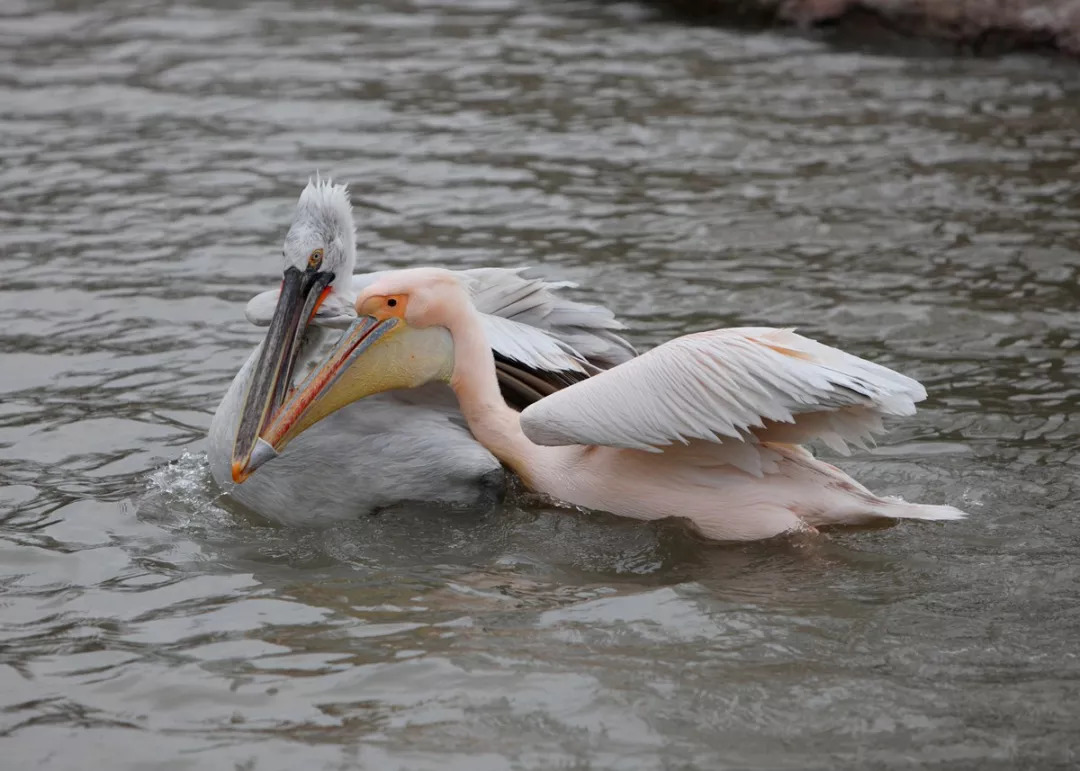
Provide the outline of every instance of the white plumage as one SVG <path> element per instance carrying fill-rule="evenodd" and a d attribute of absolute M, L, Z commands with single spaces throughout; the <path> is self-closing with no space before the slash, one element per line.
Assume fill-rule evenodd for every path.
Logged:
<path fill-rule="evenodd" d="M 848 442 L 862 447 L 881 429 L 881 415 L 904 416 L 915 413 L 915 403 L 925 398 L 925 389 L 911 378 L 783 329 L 734 327 L 679 337 L 615 368 L 553 394 L 523 411 L 520 424 L 530 440 L 543 445 L 599 445 L 657 452 L 673 443 L 699 439 L 722 443 L 771 441 L 800 442 L 815 438 L 846 455 Z"/>

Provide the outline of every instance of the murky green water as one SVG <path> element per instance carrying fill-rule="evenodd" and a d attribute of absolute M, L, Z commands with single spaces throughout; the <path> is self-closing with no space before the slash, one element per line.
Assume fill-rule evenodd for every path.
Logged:
<path fill-rule="evenodd" d="M 483 0 L 450 4 L 398 0 L 308 8 L 306 3 L 12 2 L 0 6 L 0 740 L 4 768 L 317 769 L 1066 768 L 1080 755 L 1080 416 L 1080 182 L 1080 69 L 1061 60 L 896 58 L 832 49 L 803 38 L 679 26 L 634 5 Z M 219 508 L 201 450 L 213 407 L 259 335 L 241 316 L 246 299 L 277 280 L 279 245 L 300 187 L 316 168 L 353 183 L 355 198 L 379 205 L 361 213 L 361 258 L 372 266 L 533 264 L 582 283 L 579 297 L 617 308 L 643 347 L 683 331 L 737 323 L 789 325 L 923 379 L 932 394 L 919 416 L 898 426 L 879 451 L 842 462 L 873 490 L 968 508 L 967 522 L 834 534 L 814 542 L 707 548 L 680 529 L 524 507 L 455 517 L 416 510 L 315 532 L 276 529 Z"/>

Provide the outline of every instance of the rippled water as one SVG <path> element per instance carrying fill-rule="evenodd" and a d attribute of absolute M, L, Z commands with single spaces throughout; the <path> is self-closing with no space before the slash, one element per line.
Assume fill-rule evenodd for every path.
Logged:
<path fill-rule="evenodd" d="M 10 1 L 0 8 L 0 719 L 5 768 L 679 769 L 700 768 L 1055 768 L 1078 762 L 1080 681 L 1079 291 L 1080 78 L 1075 64 L 1049 59 L 900 58 L 832 48 L 802 37 L 687 27 L 636 5 L 495 0 L 309 4 Z M 213 407 L 259 335 L 241 316 L 248 296 L 277 282 L 279 245 L 300 187 L 315 168 L 350 182 L 362 203 L 361 258 L 372 266 L 534 264 L 583 284 L 578 296 L 617 308 L 643 347 L 686 330 L 737 323 L 790 325 L 923 379 L 932 395 L 918 416 L 898 426 L 881 448 L 842 463 L 876 491 L 968 508 L 964 523 L 836 533 L 813 541 L 728 548 L 704 546 L 675 524 L 649 525 L 520 505 L 472 516 L 410 510 L 322 532 L 279 529 L 221 508 L 201 452 Z"/>

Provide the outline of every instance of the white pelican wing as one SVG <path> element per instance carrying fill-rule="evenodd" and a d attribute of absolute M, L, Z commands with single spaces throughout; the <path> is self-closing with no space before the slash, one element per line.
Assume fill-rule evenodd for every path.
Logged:
<path fill-rule="evenodd" d="M 722 443 L 729 440 L 797 442 L 819 437 L 836 450 L 846 452 L 847 442 L 862 445 L 881 429 L 881 415 L 910 415 L 927 393 L 918 382 L 901 374 L 801 336 L 790 330 L 765 328 L 733 328 L 698 333 L 678 338 L 613 368 L 546 397 L 521 412 L 521 426 L 530 440 L 543 445 L 596 445 L 657 451 L 676 442 L 684 444 L 696 439 Z"/>
<path fill-rule="evenodd" d="M 469 290 L 475 307 L 480 311 L 489 345 L 502 356 L 531 368 L 551 372 L 594 372 L 630 359 L 635 355 L 634 348 L 616 333 L 624 327 L 607 308 L 575 302 L 564 297 L 557 291 L 572 285 L 564 282 L 547 282 L 527 269 L 479 268 L 457 271 Z M 276 305 L 279 289 L 262 292 L 250 300 L 245 309 L 246 319 L 258 326 L 268 326 Z M 349 322 L 336 307 L 317 313 L 314 325 L 347 326 Z M 354 295 L 380 277 L 383 272 L 352 275 L 351 290 Z"/>

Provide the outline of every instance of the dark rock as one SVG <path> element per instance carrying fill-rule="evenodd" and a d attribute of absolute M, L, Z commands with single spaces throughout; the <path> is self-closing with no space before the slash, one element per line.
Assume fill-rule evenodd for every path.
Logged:
<path fill-rule="evenodd" d="M 956 44 L 977 52 L 995 52 L 1018 49 L 1052 49 L 1080 57 L 1080 0 L 667 0 L 655 0 L 654 5 L 736 23 L 782 23 L 805 29 L 824 28 L 862 36 L 876 37 L 882 33 L 939 40 Z"/>

